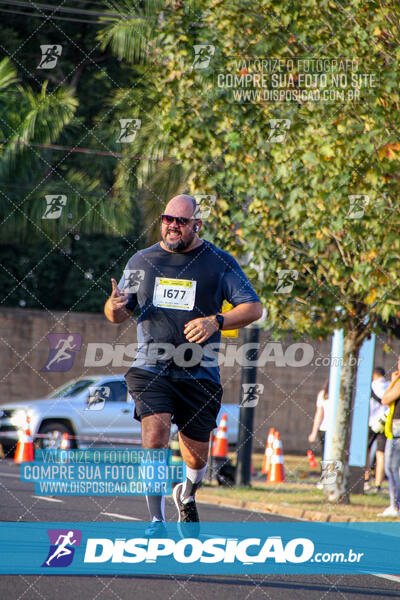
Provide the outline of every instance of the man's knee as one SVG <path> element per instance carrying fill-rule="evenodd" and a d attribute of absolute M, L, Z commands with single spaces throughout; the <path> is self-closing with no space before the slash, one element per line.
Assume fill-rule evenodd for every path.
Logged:
<path fill-rule="evenodd" d="M 201 442 L 193 440 L 180 432 L 179 435 L 181 454 L 184 461 L 188 467 L 197 470 L 203 468 L 207 463 L 209 446 L 209 442 Z"/>
<path fill-rule="evenodd" d="M 167 448 L 169 444 L 169 435 L 164 431 L 152 431 L 147 433 L 143 437 L 143 446 L 148 449 L 158 449 Z"/>

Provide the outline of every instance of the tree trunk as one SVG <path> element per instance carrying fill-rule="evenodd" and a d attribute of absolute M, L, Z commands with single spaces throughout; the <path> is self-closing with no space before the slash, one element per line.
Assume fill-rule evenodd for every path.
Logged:
<path fill-rule="evenodd" d="M 333 503 L 350 504 L 350 498 L 348 484 L 349 464 L 349 451 L 353 404 L 353 391 L 355 386 L 357 371 L 358 358 L 360 347 L 360 340 L 358 336 L 359 332 L 352 330 L 345 336 L 343 346 L 343 358 L 341 376 L 339 397 L 337 406 L 332 445 L 332 469 L 336 475 L 330 483 L 324 486 L 328 501 Z"/>

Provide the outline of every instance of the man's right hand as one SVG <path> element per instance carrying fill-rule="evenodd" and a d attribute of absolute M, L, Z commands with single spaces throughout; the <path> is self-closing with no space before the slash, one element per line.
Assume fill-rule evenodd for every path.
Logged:
<path fill-rule="evenodd" d="M 128 300 L 128 293 L 122 290 L 119 290 L 116 280 L 112 278 L 111 280 L 112 284 L 112 290 L 110 298 L 110 302 L 112 310 L 116 311 L 122 308 L 127 304 Z"/>
<path fill-rule="evenodd" d="M 112 285 L 112 291 L 110 296 L 105 304 L 104 311 L 107 318 L 110 322 L 117 323 L 121 323 L 130 317 L 132 313 L 129 309 L 125 308 L 128 301 L 128 293 L 124 291 L 119 289 L 117 283 L 115 279 L 111 279 Z"/>

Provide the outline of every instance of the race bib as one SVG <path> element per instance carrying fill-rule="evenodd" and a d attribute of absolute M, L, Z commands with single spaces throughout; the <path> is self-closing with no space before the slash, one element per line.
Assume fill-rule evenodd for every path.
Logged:
<path fill-rule="evenodd" d="M 196 286 L 197 282 L 192 280 L 175 279 L 171 279 L 156 277 L 155 282 L 153 298 L 153 305 L 157 307 L 191 311 L 194 307 L 195 301 Z"/>

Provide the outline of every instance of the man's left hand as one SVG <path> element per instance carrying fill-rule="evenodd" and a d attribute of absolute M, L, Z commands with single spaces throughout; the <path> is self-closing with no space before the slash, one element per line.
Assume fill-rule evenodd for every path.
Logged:
<path fill-rule="evenodd" d="M 208 316 L 210 317 L 198 318 L 194 319 L 185 324 L 184 334 L 189 342 L 201 343 L 205 341 L 215 333 L 219 328 L 218 324 L 214 316 Z"/>

